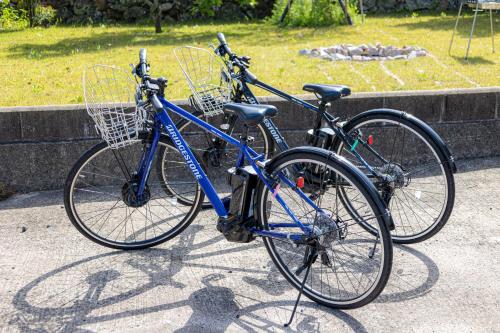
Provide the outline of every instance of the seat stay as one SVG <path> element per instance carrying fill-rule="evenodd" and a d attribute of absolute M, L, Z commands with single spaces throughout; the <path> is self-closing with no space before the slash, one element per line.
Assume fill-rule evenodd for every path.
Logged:
<path fill-rule="evenodd" d="M 311 228 L 300 221 L 300 220 L 288 206 L 281 196 L 279 192 L 280 187 L 278 186 L 274 187 L 275 182 L 271 179 L 257 166 L 256 161 L 259 156 L 253 157 L 243 148 L 243 152 L 260 179 L 268 189 L 270 193 L 274 198 L 291 218 L 294 224 L 301 229 L 304 234 L 309 236 L 312 232 Z M 322 209 L 317 206 L 301 189 L 296 186 L 293 186 L 292 182 L 281 172 L 279 172 L 278 177 L 281 181 L 291 188 L 315 210 L 320 214 L 325 214 Z M 270 237 L 287 238 L 287 236 L 283 237 L 283 233 L 263 231 L 256 228 L 251 228 L 252 232 L 258 235 Z"/>

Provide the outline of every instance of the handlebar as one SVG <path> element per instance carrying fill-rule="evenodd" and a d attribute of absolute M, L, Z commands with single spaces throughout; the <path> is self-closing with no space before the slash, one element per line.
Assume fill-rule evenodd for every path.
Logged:
<path fill-rule="evenodd" d="M 139 52 L 139 56 L 140 62 L 141 64 L 146 63 L 147 53 L 146 49 L 142 48 L 141 48 Z"/>
<path fill-rule="evenodd" d="M 250 62 L 251 58 L 247 56 L 242 56 L 240 57 L 233 53 L 232 52 L 227 44 L 227 42 L 223 33 L 217 33 L 217 38 L 219 41 L 220 45 L 215 49 L 215 53 L 223 58 L 226 55 L 228 55 L 230 62 L 231 60 L 232 65 L 237 67 L 240 69 L 240 73 L 243 74 L 248 82 L 255 82 L 257 79 L 255 75 L 251 73 L 248 69 L 250 66 Z M 229 68 L 231 74 L 233 69 Z"/>
<path fill-rule="evenodd" d="M 230 60 L 234 61 L 234 60 L 236 57 L 232 52 L 227 44 L 225 37 L 223 33 L 219 32 L 218 34 L 217 32 L 217 38 L 219 41 L 220 45 L 219 46 L 219 50 L 221 47 L 224 52 L 225 53 L 220 55 L 223 56 L 226 54 L 228 55 Z"/>
<path fill-rule="evenodd" d="M 219 32 L 218 34 L 217 32 L 217 37 L 219 41 L 222 45 L 226 45 L 227 43 L 225 39 L 225 37 L 223 33 Z"/>
<path fill-rule="evenodd" d="M 149 70 L 147 62 L 147 53 L 146 49 L 142 48 L 141 48 L 139 52 L 139 63 L 135 68 L 133 72 L 133 73 L 142 78 L 143 76 L 147 75 L 148 70 Z"/>
<path fill-rule="evenodd" d="M 227 54 L 234 65 L 238 67 L 243 70 L 249 67 L 250 65 L 250 57 L 244 56 L 240 57 L 233 53 L 229 47 L 223 33 L 219 32 L 218 34 L 217 32 L 217 39 L 219 40 L 220 44 L 218 48 L 214 51 L 220 56 L 223 57 Z"/>
<path fill-rule="evenodd" d="M 139 64 L 133 68 L 133 74 L 141 78 L 142 83 L 138 85 L 138 96 L 140 96 L 142 91 L 150 93 L 157 94 L 160 96 L 164 96 L 164 91 L 168 83 L 167 79 L 163 77 L 155 78 L 151 77 L 148 73 L 149 69 L 149 65 L 147 63 L 147 53 L 146 49 L 142 48 L 139 52 Z"/>

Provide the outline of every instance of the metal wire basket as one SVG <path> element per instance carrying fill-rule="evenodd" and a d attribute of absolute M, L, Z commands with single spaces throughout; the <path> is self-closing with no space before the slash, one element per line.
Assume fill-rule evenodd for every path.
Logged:
<path fill-rule="evenodd" d="M 83 78 L 84 95 L 87 111 L 95 123 L 96 128 L 102 139 L 106 141 L 111 148 L 115 149 L 126 146 L 136 138 L 144 123 L 145 113 L 142 109 L 137 108 L 135 99 L 137 83 L 128 72 L 114 66 L 96 65 L 86 69 Z"/>
<path fill-rule="evenodd" d="M 192 95 L 196 105 L 207 116 L 213 116 L 222 113 L 223 105 L 231 101 L 232 84 L 230 75 L 224 63 L 212 52 L 208 50 L 200 48 L 188 46 L 183 46 L 175 49 L 174 53 L 181 68 L 185 76 L 193 95 Z"/>

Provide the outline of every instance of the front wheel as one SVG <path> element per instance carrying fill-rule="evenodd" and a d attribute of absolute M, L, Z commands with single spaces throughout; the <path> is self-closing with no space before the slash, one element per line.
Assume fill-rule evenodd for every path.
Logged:
<path fill-rule="evenodd" d="M 449 219 L 454 205 L 455 190 L 452 164 L 436 138 L 437 134 L 433 135 L 432 130 L 418 119 L 395 110 L 387 110 L 383 112 L 367 112 L 354 118 L 344 126 L 344 131 L 349 135 L 359 139 L 356 150 L 365 161 L 373 168 L 394 181 L 385 183 L 374 177 L 356 157 L 348 146 L 343 142 L 334 145 L 333 150 L 357 166 L 376 183 L 379 192 L 390 208 L 396 229 L 391 232 L 394 243 L 410 244 L 423 241 L 431 237 L 441 230 Z"/>
<path fill-rule="evenodd" d="M 390 217 L 374 187 L 367 177 L 345 160 L 325 150 L 308 148 L 295 148 L 279 155 L 271 161 L 266 169 L 271 179 L 277 179 L 271 191 L 264 185 L 260 183 L 256 200 L 256 216 L 263 230 L 295 234 L 300 234 L 302 229 L 290 226 L 295 224 L 287 211 L 290 211 L 306 226 L 314 230 L 317 241 L 315 249 L 308 245 L 296 245 L 288 239 L 264 237 L 264 244 L 273 261 L 281 273 L 295 288 L 299 289 L 305 277 L 304 262 L 313 251 L 317 256 L 312 263 L 306 279 L 303 291 L 306 296 L 319 303 L 328 307 L 348 309 L 362 306 L 370 302 L 378 296 L 388 281 L 392 264 L 392 242 L 387 226 L 390 222 Z M 352 218 L 350 213 L 340 201 L 340 190 L 345 187 L 352 199 L 351 205 L 357 209 L 357 218 Z M 361 224 L 368 222 L 378 230 L 375 235 L 364 228 Z M 309 170 L 317 170 L 322 179 L 311 177 Z M 289 208 L 285 208 L 276 200 L 276 192 Z M 296 189 L 301 186 L 308 199 L 304 198 Z M 310 204 L 309 199 L 320 209 L 321 213 Z"/>
<path fill-rule="evenodd" d="M 184 230 L 193 220 L 199 211 L 204 198 L 204 194 L 191 172 L 187 167 L 183 157 L 166 136 L 161 137 L 159 144 L 169 161 L 168 169 L 177 176 L 165 183 L 153 167 L 141 198 L 136 195 L 139 182 L 135 175 L 143 154 L 150 139 L 147 134 L 142 134 L 139 138 L 127 146 L 117 149 L 112 149 L 103 141 L 87 151 L 72 168 L 65 183 L 64 198 L 65 207 L 69 218 L 78 231 L 94 242 L 108 247 L 127 250 L 147 248 L 164 242 L 174 237 Z M 178 196 L 190 201 L 191 205 L 185 205 Z"/>

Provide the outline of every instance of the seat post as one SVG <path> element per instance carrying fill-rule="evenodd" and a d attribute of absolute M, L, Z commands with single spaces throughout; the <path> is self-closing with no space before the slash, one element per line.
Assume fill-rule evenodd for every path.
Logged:
<path fill-rule="evenodd" d="M 244 128 L 242 136 L 240 138 L 240 142 L 243 143 L 247 143 L 248 141 L 249 126 L 245 124 L 244 123 Z"/>
<path fill-rule="evenodd" d="M 327 103 L 322 100 L 320 100 L 319 103 L 318 111 L 319 111 L 316 117 L 316 127 L 318 130 L 321 126 L 323 118 L 323 115 L 326 111 L 326 107 L 328 103 Z"/>
<path fill-rule="evenodd" d="M 313 146 L 317 146 L 318 145 L 319 135 L 322 123 L 323 117 L 326 107 L 326 103 L 325 103 L 320 99 L 319 103 L 318 112 L 316 115 L 316 123 L 313 130 L 312 131 L 312 135 L 310 138 L 308 143 Z"/>

